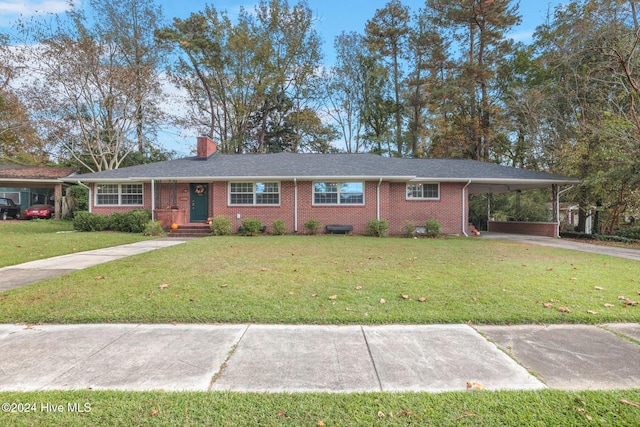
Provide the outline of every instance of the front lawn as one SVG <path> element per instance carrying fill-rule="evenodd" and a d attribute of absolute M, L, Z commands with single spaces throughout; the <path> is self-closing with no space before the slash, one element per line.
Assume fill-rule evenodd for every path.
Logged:
<path fill-rule="evenodd" d="M 0 247 L 0 268 L 36 260 L 72 253 L 131 243 L 151 238 L 138 234 L 108 232 L 92 233 L 73 232 L 73 225 L 72 221 L 50 220 L 32 220 L 30 221 L 0 221 L 0 234 L 2 238 L 2 243 Z"/>
<path fill-rule="evenodd" d="M 123 322 L 128 323 L 204 322 L 317 324 L 472 323 L 476 324 L 640 322 L 640 307 L 632 303 L 640 299 L 640 265 L 637 261 L 523 244 L 471 238 L 422 239 L 376 238 L 345 236 L 273 236 L 245 237 L 232 236 L 203 238 L 172 247 L 127 258 L 0 294 L 0 322 L 59 323 Z"/>
<path fill-rule="evenodd" d="M 55 391 L 23 393 L 0 393 L 0 402 L 23 404 L 21 408 L 30 408 L 29 412 L 0 412 L 0 424 L 15 426 L 97 426 L 112 425 L 135 426 L 401 426 L 609 426 L 632 426 L 640 424 L 640 390 L 566 392 L 554 390 L 511 392 L 461 392 L 436 394 L 422 393 L 376 393 L 342 394 L 307 393 L 289 394 L 224 393 L 220 392 L 206 393 L 123 392 L 82 390 L 61 392 Z"/>

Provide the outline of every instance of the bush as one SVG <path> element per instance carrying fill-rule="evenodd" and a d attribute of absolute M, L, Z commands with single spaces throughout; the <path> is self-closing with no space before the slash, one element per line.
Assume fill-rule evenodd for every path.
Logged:
<path fill-rule="evenodd" d="M 285 223 L 283 220 L 277 220 L 273 222 L 272 227 L 272 234 L 277 235 L 282 235 L 286 234 L 287 231 Z"/>
<path fill-rule="evenodd" d="M 386 236 L 389 226 L 387 220 L 382 220 L 374 219 L 369 221 L 366 228 L 366 234 L 371 236 L 378 237 L 382 237 Z"/>
<path fill-rule="evenodd" d="M 149 221 L 145 226 L 143 233 L 146 236 L 160 236 L 164 234 L 164 231 L 162 227 L 162 223 L 159 221 Z"/>
<path fill-rule="evenodd" d="M 242 220 L 242 233 L 245 235 L 254 235 L 263 231 L 263 225 L 261 221 L 257 219 L 252 219 L 249 218 Z"/>
<path fill-rule="evenodd" d="M 108 216 L 95 214 L 84 211 L 78 211 L 74 217 L 73 221 L 74 229 L 80 231 L 90 232 L 97 231 L 103 231 L 108 229 L 110 224 L 110 220 Z"/>
<path fill-rule="evenodd" d="M 124 213 L 114 213 L 109 218 L 109 229 L 115 231 L 133 233 L 142 233 L 144 230 L 146 225 L 151 219 L 151 215 L 149 211 L 142 209 L 137 209 Z"/>
<path fill-rule="evenodd" d="M 431 219 L 426 221 L 425 226 L 425 235 L 429 237 L 436 237 L 440 235 L 442 230 L 442 228 L 440 222 L 436 219 Z"/>
<path fill-rule="evenodd" d="M 412 237 L 415 235 L 416 227 L 415 223 L 411 221 L 406 221 L 402 228 L 401 233 L 402 237 Z"/>
<path fill-rule="evenodd" d="M 317 235 L 322 225 L 318 220 L 314 219 L 310 219 L 304 223 L 304 228 L 307 234 L 312 235 Z"/>
<path fill-rule="evenodd" d="M 232 232 L 231 220 L 228 217 L 220 215 L 221 216 L 214 217 L 211 221 L 210 227 L 213 235 L 216 236 L 230 235 Z"/>
<path fill-rule="evenodd" d="M 615 234 L 618 236 L 634 240 L 640 240 L 640 226 L 636 226 L 632 227 L 627 227 L 619 229 Z"/>

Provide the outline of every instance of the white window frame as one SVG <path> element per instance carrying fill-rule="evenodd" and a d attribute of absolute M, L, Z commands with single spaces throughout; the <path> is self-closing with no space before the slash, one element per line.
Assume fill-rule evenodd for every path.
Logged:
<path fill-rule="evenodd" d="M 128 183 L 124 184 L 110 183 L 101 183 L 96 185 L 94 191 L 94 206 L 144 206 L 144 183 Z M 99 203 L 99 196 L 104 194 L 100 194 L 100 187 L 105 185 L 113 186 L 117 186 L 117 192 L 109 193 L 105 193 L 111 195 L 117 195 L 118 202 L 114 204 L 115 203 Z M 140 195 L 141 199 L 141 203 L 123 203 L 123 196 L 136 195 Z M 123 187 L 127 187 L 130 186 L 139 186 L 141 191 L 140 193 L 123 192 Z"/>
<path fill-rule="evenodd" d="M 364 206 L 366 201 L 365 199 L 366 187 L 366 183 L 363 181 L 312 181 L 312 206 Z M 345 203 L 341 202 L 341 184 L 351 184 L 353 183 L 357 183 L 362 185 L 362 203 Z M 336 193 L 316 193 L 316 183 L 326 184 L 336 184 L 337 189 Z M 335 203 L 322 203 L 316 202 L 316 194 L 336 194 L 337 198 Z M 350 194 L 353 192 L 345 192 Z"/>
<path fill-rule="evenodd" d="M 406 200 L 440 200 L 441 194 L 441 187 L 439 182 L 423 182 L 417 183 L 415 182 L 411 183 L 412 182 L 406 184 Z M 437 197 L 424 197 L 425 192 L 424 185 L 433 185 L 437 186 Z M 421 186 L 421 196 L 414 196 L 410 195 L 410 191 L 413 191 L 409 188 L 414 186 Z"/>
<path fill-rule="evenodd" d="M 233 181 L 228 183 L 228 206 L 281 206 L 281 181 Z M 252 194 L 252 203 L 232 203 L 232 194 Z M 278 198 L 278 203 L 258 203 L 258 196 L 261 194 L 270 195 L 277 194 Z M 232 186 L 237 184 L 244 185 L 250 184 L 253 187 L 251 192 L 232 192 Z M 266 185 L 268 184 L 276 184 L 278 188 L 277 192 L 270 191 L 268 192 L 262 192 L 258 191 L 258 185 Z"/>

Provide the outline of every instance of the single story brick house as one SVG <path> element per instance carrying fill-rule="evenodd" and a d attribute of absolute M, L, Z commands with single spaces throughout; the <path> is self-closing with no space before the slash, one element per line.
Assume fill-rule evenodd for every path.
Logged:
<path fill-rule="evenodd" d="M 296 154 L 292 153 L 228 155 L 217 152 L 215 143 L 207 137 L 198 137 L 197 156 L 76 176 L 71 180 L 90 187 L 90 212 L 108 214 L 142 208 L 152 211 L 155 218 L 162 220 L 165 227 L 174 222 L 181 224 L 206 223 L 210 218 L 222 215 L 229 217 L 236 229 L 244 218 L 260 219 L 268 229 L 275 220 L 283 220 L 289 232 L 304 232 L 303 223 L 314 218 L 324 225 L 351 225 L 355 234 L 364 233 L 368 222 L 373 219 L 388 220 L 390 234 L 399 234 L 407 221 L 422 225 L 429 219 L 437 219 L 442 225 L 442 232 L 449 234 L 468 234 L 473 227 L 468 223 L 468 195 L 476 193 L 492 193 L 552 187 L 555 199 L 561 186 L 576 184 L 577 180 L 561 176 L 469 160 L 391 158 L 370 154 Z M 558 236 L 558 221 L 549 223 L 524 225 L 511 231 Z"/>

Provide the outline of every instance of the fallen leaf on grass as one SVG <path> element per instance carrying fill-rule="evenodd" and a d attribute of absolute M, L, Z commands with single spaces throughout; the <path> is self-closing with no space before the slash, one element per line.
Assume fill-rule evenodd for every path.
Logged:
<path fill-rule="evenodd" d="M 472 382 L 470 381 L 466 383 L 467 390 L 472 391 L 480 391 L 485 389 L 483 385 L 481 383 L 477 382 Z"/>
<path fill-rule="evenodd" d="M 316 424 L 317 426 L 321 426 L 319 427 L 325 426 L 325 424 L 323 420 L 318 420 Z"/>
<path fill-rule="evenodd" d="M 313 294 L 310 296 L 314 297 L 318 297 L 318 294 Z"/>
<path fill-rule="evenodd" d="M 543 303 L 543 307 L 546 308 L 553 308 L 553 304 L 551 303 Z"/>
<path fill-rule="evenodd" d="M 426 298 L 424 297 L 419 297 L 418 300 L 420 302 L 425 302 L 426 300 Z"/>
<path fill-rule="evenodd" d="M 607 307 L 615 307 L 615 305 L 613 304 L 608 303 L 604 303 L 604 306 Z"/>
<path fill-rule="evenodd" d="M 156 416 L 159 412 L 159 410 L 153 409 L 150 413 L 150 415 L 151 417 Z"/>
<path fill-rule="evenodd" d="M 337 299 L 337 295 L 332 295 L 327 298 L 330 300 L 335 300 Z"/>
<path fill-rule="evenodd" d="M 594 286 L 594 289 L 597 290 L 604 290 L 604 288 L 599 286 Z"/>
<path fill-rule="evenodd" d="M 378 411 L 378 417 L 380 418 L 384 418 L 386 416 L 382 411 Z"/>
<path fill-rule="evenodd" d="M 546 267 L 546 271 L 553 271 L 553 268 L 552 267 L 548 267 L 547 269 Z"/>
<path fill-rule="evenodd" d="M 109 278 L 106 276 L 96 276 L 95 279 L 98 280 L 106 280 Z"/>
<path fill-rule="evenodd" d="M 409 296 L 407 294 L 403 294 L 401 295 L 402 299 L 409 299 Z"/>
<path fill-rule="evenodd" d="M 560 312 L 566 313 L 570 313 L 572 311 L 569 308 L 565 307 L 559 307 L 558 310 Z"/>
<path fill-rule="evenodd" d="M 591 310 L 587 310 L 588 315 L 589 314 L 596 315 L 598 314 L 598 312 Z"/>
<path fill-rule="evenodd" d="M 633 301 L 627 298 L 626 298 L 624 302 L 627 305 L 633 306 L 637 306 L 638 304 L 638 302 L 637 301 Z"/>
<path fill-rule="evenodd" d="M 627 298 L 624 296 L 618 296 L 617 299 L 620 300 L 624 300 Z"/>
<path fill-rule="evenodd" d="M 382 298 L 381 298 L 379 302 L 381 303 L 379 304 L 385 304 L 386 302 L 386 300 Z"/>
<path fill-rule="evenodd" d="M 620 401 L 621 403 L 630 405 L 635 407 L 639 407 L 640 405 L 640 403 L 638 402 L 629 401 L 625 399 L 621 399 Z"/>
<path fill-rule="evenodd" d="M 356 286 L 355 288 L 356 290 L 360 290 L 364 287 L 360 286 Z"/>
<path fill-rule="evenodd" d="M 593 418 L 588 414 L 584 408 L 578 408 L 577 411 L 581 413 L 585 413 L 584 414 L 588 421 L 593 421 Z"/>
<path fill-rule="evenodd" d="M 281 411 L 275 416 L 279 417 L 283 417 L 284 416 L 286 412 L 285 411 Z"/>
<path fill-rule="evenodd" d="M 169 287 L 169 284 L 161 284 L 160 286 L 159 284 L 159 289 L 165 289 Z"/>
<path fill-rule="evenodd" d="M 269 270 L 265 267 L 262 267 L 261 270 L 263 272 L 267 271 Z"/>

